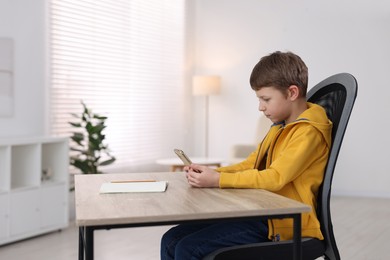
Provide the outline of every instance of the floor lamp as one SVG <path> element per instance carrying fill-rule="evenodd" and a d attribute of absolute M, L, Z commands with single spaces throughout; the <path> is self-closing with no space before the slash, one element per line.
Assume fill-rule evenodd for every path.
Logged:
<path fill-rule="evenodd" d="M 216 95 L 220 93 L 221 83 L 221 81 L 220 76 L 210 75 L 206 75 L 208 76 L 194 76 L 193 79 L 193 88 L 192 88 L 194 97 L 195 96 L 204 96 L 205 98 L 205 157 L 208 158 L 208 146 L 209 118 L 208 120 L 209 114 L 209 96 L 212 95 Z"/>

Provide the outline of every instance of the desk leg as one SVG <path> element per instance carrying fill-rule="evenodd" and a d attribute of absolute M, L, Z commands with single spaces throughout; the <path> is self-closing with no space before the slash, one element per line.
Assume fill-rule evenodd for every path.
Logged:
<path fill-rule="evenodd" d="M 79 227 L 79 260 L 84 260 L 84 254 L 86 260 L 93 260 L 94 256 L 94 245 L 93 228 L 87 227 Z"/>
<path fill-rule="evenodd" d="M 93 260 L 94 258 L 94 236 L 93 232 L 94 232 L 93 228 L 89 227 L 85 227 L 85 247 L 84 245 L 85 250 L 86 260 Z"/>
<path fill-rule="evenodd" d="M 78 259 L 80 260 L 84 260 L 84 240 L 83 242 L 84 234 L 84 229 L 83 227 L 79 227 L 79 252 L 78 250 L 79 255 Z"/>
<path fill-rule="evenodd" d="M 293 254 L 293 259 L 296 260 L 301 260 L 302 258 L 302 253 L 301 234 L 302 230 L 301 229 L 301 214 L 295 214 L 293 217 L 294 224 L 293 231 L 293 239 L 294 243 Z"/>

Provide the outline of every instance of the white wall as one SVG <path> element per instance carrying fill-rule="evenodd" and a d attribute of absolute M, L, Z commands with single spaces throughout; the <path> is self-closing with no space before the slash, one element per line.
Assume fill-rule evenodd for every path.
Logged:
<path fill-rule="evenodd" d="M 390 17 L 390 1 L 356 1 L 352 0 L 340 1 L 318 1 L 304 0 L 288 1 L 278 0 L 270 1 L 248 0 L 197 0 L 195 7 L 195 74 L 218 74 L 222 76 L 223 90 L 221 95 L 210 97 L 210 156 L 228 157 L 231 145 L 238 143 L 249 143 L 253 141 L 256 123 L 259 113 L 257 109 L 257 100 L 248 83 L 250 72 L 260 57 L 276 50 L 290 50 L 301 56 L 309 67 L 309 87 L 331 75 L 340 72 L 349 72 L 357 78 L 359 86 L 358 96 L 344 141 L 334 179 L 333 192 L 337 194 L 390 197 L 390 171 L 388 166 L 390 141 L 389 129 L 390 91 L 388 80 L 390 53 L 390 35 L 389 31 Z M 202 130 L 203 119 L 200 115 L 202 104 L 198 100 L 195 104 L 195 122 Z M 199 130 L 196 140 L 194 153 L 202 154 L 202 144 L 203 132 Z"/>
<path fill-rule="evenodd" d="M 0 137 L 21 136 L 43 135 L 45 131 L 46 85 L 46 52 L 45 19 L 46 15 L 44 5 L 45 0 L 0 0 L 0 37 L 11 38 L 14 42 L 14 102 L 13 115 L 9 117 L 0 117 Z"/>

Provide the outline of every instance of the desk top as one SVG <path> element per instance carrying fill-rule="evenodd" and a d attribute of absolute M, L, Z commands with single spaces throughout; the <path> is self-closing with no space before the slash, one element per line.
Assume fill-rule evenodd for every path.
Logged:
<path fill-rule="evenodd" d="M 135 224 L 182 221 L 205 219 L 253 216 L 287 214 L 308 212 L 312 209 L 304 204 L 264 190 L 256 189 L 230 189 L 208 188 L 193 188 L 189 186 L 184 175 L 179 173 L 163 172 L 157 173 L 98 174 L 75 175 L 76 225 L 81 226 L 91 226 L 125 224 Z M 166 191 L 162 193 L 136 193 L 114 194 L 99 194 L 99 190 L 102 183 L 117 180 L 139 180 L 141 179 L 154 179 L 158 181 L 168 181 L 168 186 Z"/>

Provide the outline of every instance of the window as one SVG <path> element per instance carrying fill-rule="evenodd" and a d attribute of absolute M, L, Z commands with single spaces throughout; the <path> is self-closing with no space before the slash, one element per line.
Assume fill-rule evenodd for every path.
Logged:
<path fill-rule="evenodd" d="M 181 145 L 180 137 L 184 123 L 185 96 L 187 92 L 184 88 L 185 20 L 185 0 L 118 0 L 113 1 L 77 0 L 51 0 L 50 11 L 50 70 L 51 74 L 50 95 L 50 131 L 53 135 L 70 136 L 71 128 L 68 122 L 73 120 L 71 113 L 80 114 L 82 110 L 81 99 L 95 113 L 107 116 L 106 142 L 116 159 L 115 168 L 122 168 L 130 170 L 140 170 L 143 166 L 154 164 L 154 159 L 172 155 L 172 148 L 176 145 Z"/>

